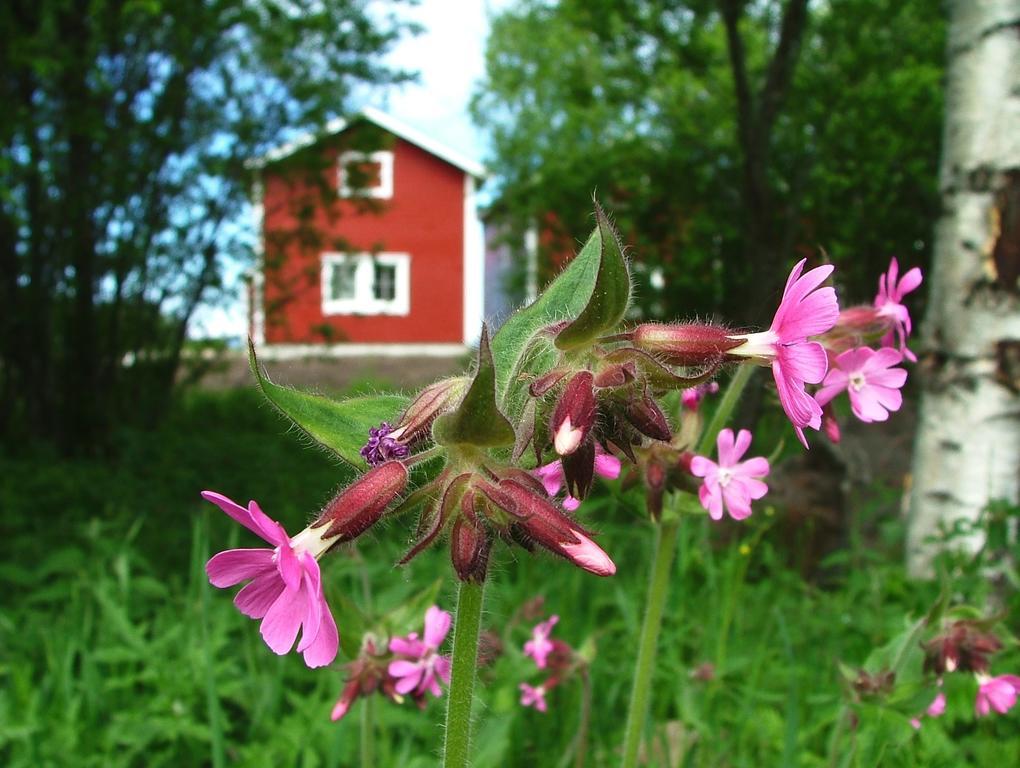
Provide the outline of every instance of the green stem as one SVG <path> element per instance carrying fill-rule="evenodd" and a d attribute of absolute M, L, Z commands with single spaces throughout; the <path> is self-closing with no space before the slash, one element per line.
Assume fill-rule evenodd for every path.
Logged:
<path fill-rule="evenodd" d="M 676 550 L 679 527 L 679 520 L 675 511 L 657 528 L 655 548 L 645 614 L 640 635 L 637 664 L 626 726 L 622 768 L 635 768 L 644 729 L 651 690 L 651 681 L 664 608 L 668 592 L 669 579 Z"/>
<path fill-rule="evenodd" d="M 376 765 L 374 753 L 374 701 L 372 696 L 365 696 L 362 702 L 360 725 L 360 755 L 362 768 L 372 768 Z"/>
<path fill-rule="evenodd" d="M 471 729 L 471 714 L 477 663 L 477 656 L 483 596 L 483 585 L 465 581 L 460 583 L 455 621 L 451 684 L 447 704 L 445 740 L 443 760 L 443 768 L 465 768 L 469 765 Z"/>
<path fill-rule="evenodd" d="M 697 453 L 703 456 L 709 456 L 714 449 L 717 436 L 727 423 L 747 384 L 757 367 L 753 364 L 746 363 L 739 366 L 726 389 L 709 425 L 703 434 L 699 443 Z"/>
<path fill-rule="evenodd" d="M 587 667 L 581 670 L 582 693 L 581 714 L 577 735 L 577 746 L 574 764 L 575 768 L 584 768 L 586 761 L 592 699 L 591 684 Z"/>

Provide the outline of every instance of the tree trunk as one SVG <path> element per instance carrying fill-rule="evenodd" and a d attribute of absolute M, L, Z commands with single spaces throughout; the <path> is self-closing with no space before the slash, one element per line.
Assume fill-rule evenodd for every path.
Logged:
<path fill-rule="evenodd" d="M 1020 4 L 1017 0 L 953 0 L 950 5 L 946 110 L 940 177 L 943 211 L 936 230 L 929 308 L 922 328 L 923 390 L 913 469 L 914 478 L 908 523 L 908 564 L 915 576 L 930 573 L 935 548 L 928 539 L 941 525 L 957 520 L 976 520 L 991 501 L 1003 499 L 1016 504 L 1020 485 L 1020 304 L 1017 281 L 1020 267 Z M 970 550 L 981 546 L 983 537 L 974 533 L 963 542 Z"/>

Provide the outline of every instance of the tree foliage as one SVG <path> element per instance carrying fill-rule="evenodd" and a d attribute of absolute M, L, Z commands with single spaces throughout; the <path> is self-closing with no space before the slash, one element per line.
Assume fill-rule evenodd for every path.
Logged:
<path fill-rule="evenodd" d="M 823 249 L 841 254 L 856 293 L 872 290 L 871 282 L 892 253 L 923 262 L 936 209 L 935 172 L 940 126 L 944 22 L 925 0 L 833 0 L 829 3 L 639 0 L 591 2 L 523 0 L 494 19 L 487 51 L 487 75 L 473 99 L 473 116 L 494 135 L 492 165 L 501 178 L 496 207 L 517 232 L 538 221 L 545 232 L 544 243 L 554 250 L 571 244 L 566 233 L 585 230 L 587 195 L 596 188 L 633 248 L 639 304 L 645 313 L 673 315 L 725 311 L 741 320 L 757 317 L 795 251 Z M 652 270 L 661 271 L 662 280 L 648 280 Z"/>
<path fill-rule="evenodd" d="M 185 338 L 186 325 L 197 305 L 220 287 L 224 263 L 250 254 L 251 234 L 242 224 L 249 176 L 244 163 L 297 129 L 311 129 L 343 111 L 354 84 L 395 82 L 408 76 L 381 66 L 377 58 L 405 29 L 391 17 L 370 13 L 362 0 L 256 0 L 240 3 L 229 0 L 13 0 L 0 8 L 0 90 L 6 111 L 0 133 L 0 290 L 5 306 L 0 325 L 0 430 L 57 437 L 69 448 L 93 445 L 125 408 L 152 413 L 169 390 Z M 141 403 L 142 393 L 156 393 L 157 402 Z"/>

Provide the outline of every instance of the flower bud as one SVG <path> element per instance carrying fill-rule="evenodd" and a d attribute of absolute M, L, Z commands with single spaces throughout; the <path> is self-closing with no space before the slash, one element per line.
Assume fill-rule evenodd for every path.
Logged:
<path fill-rule="evenodd" d="M 394 432 L 390 436 L 406 445 L 410 446 L 429 435 L 432 424 L 437 416 L 453 408 L 464 394 L 468 381 L 463 377 L 455 377 L 442 380 L 424 388 L 408 406 L 402 415 Z"/>
<path fill-rule="evenodd" d="M 981 622 L 969 620 L 961 620 L 953 623 L 943 632 L 924 644 L 925 658 L 924 667 L 925 671 L 934 671 L 937 675 L 958 670 L 964 672 L 987 673 L 989 668 L 988 657 L 1002 648 L 1002 643 L 997 637 L 984 629 Z"/>
<path fill-rule="evenodd" d="M 711 365 L 719 362 L 727 351 L 740 345 L 742 341 L 729 336 L 729 331 L 723 327 L 706 324 L 665 324 L 647 323 L 637 326 L 632 332 L 632 341 L 638 349 L 651 353 L 673 365 L 690 366 Z"/>
<path fill-rule="evenodd" d="M 653 439 L 665 442 L 671 441 L 672 437 L 671 428 L 665 415 L 648 392 L 644 391 L 629 398 L 625 407 L 625 415 L 628 421 L 641 433 Z"/>
<path fill-rule="evenodd" d="M 463 498 L 464 513 L 454 523 L 450 538 L 451 557 L 455 570 L 462 581 L 481 583 L 485 578 L 489 553 L 491 546 L 491 538 L 484 526 L 475 514 L 473 507 L 476 499 L 473 493 L 467 493 Z"/>
<path fill-rule="evenodd" d="M 576 451 L 562 458 L 561 463 L 564 479 L 569 495 L 578 500 L 582 500 L 587 497 L 593 482 L 596 451 L 594 440 L 588 439 Z"/>
<path fill-rule="evenodd" d="M 368 471 L 326 505 L 323 511 L 310 528 L 315 529 L 328 525 L 327 529 L 320 534 L 321 540 L 336 539 L 331 544 L 352 540 L 377 522 L 385 510 L 404 490 L 408 481 L 408 468 L 400 461 L 388 461 Z"/>
<path fill-rule="evenodd" d="M 569 455 L 579 448 L 594 425 L 596 417 L 596 403 L 594 391 L 593 374 L 589 371 L 580 371 L 570 380 L 555 407 L 550 425 L 554 447 L 557 453 L 563 456 Z"/>
<path fill-rule="evenodd" d="M 567 559 L 583 569 L 600 576 L 608 576 L 615 573 L 616 566 L 606 553 L 590 538 L 590 534 L 568 518 L 542 494 L 537 494 L 513 480 L 502 480 L 499 487 L 513 504 L 518 528 L 529 538 L 551 552 Z"/>

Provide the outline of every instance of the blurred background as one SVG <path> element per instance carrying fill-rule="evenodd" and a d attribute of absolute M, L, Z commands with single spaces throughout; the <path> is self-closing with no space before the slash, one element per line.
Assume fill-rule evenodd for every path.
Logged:
<path fill-rule="evenodd" d="M 841 305 L 870 304 L 891 257 L 924 270 L 926 283 L 907 302 L 922 333 L 903 408 L 886 424 L 847 423 L 839 446 L 818 437 L 805 455 L 764 390 L 747 399 L 763 445 L 783 445 L 772 491 L 746 524 L 685 526 L 661 646 L 648 766 L 845 765 L 833 734 L 855 695 L 838 664 L 855 669 L 944 595 L 985 607 L 1015 629 L 1020 341 L 1016 299 L 1020 260 L 1020 164 L 1015 83 L 1020 74 L 1015 38 L 1016 2 L 939 3 L 934 0 L 505 0 L 477 3 L 310 0 L 8 0 L 0 10 L 0 438 L 0 578 L 0 761 L 9 766 L 356 765 L 359 712 L 334 725 L 328 715 L 344 681 L 341 666 L 315 671 L 266 651 L 253 624 L 205 581 L 204 562 L 215 550 L 251 544 L 197 494 L 211 488 L 239 500 L 256 499 L 273 518 L 298 528 L 353 475 L 301 441 L 253 389 L 244 341 L 252 336 L 272 380 L 335 395 L 414 388 L 465 367 L 483 319 L 496 326 L 555 276 L 592 229 L 592 194 L 611 215 L 627 247 L 636 287 L 631 319 L 718 318 L 737 328 L 762 329 L 769 322 L 790 266 L 801 258 L 834 263 Z M 563 686 L 544 715 L 517 704 L 528 620 L 558 612 L 561 637 L 593 653 L 588 765 L 617 763 L 651 542 L 641 491 L 629 477 L 600 485 L 582 510 L 621 569 L 600 582 L 567 566 L 497 550 L 486 606 L 493 655 L 484 675 L 476 766 L 572 765 L 585 693 Z M 401 522 L 380 528 L 329 561 L 327 592 L 360 618 L 337 617 L 341 633 L 425 595 L 451 610 L 455 585 L 444 550 L 393 569 L 410 536 Z M 878 712 L 869 724 L 875 765 L 1010 765 L 1020 756 L 1014 717 L 974 721 L 967 704 L 918 730 Z M 375 701 L 377 765 L 435 766 L 443 702 L 417 708 Z M 949 391 L 960 436 L 977 398 L 996 408 L 969 437 L 994 455 L 951 444 L 936 430 Z M 965 543 L 910 568 L 935 579 L 910 580 L 906 558 L 908 535 Z M 991 69 L 977 71 L 985 40 L 999 47 Z M 998 126 L 960 150 L 976 126 Z"/>

